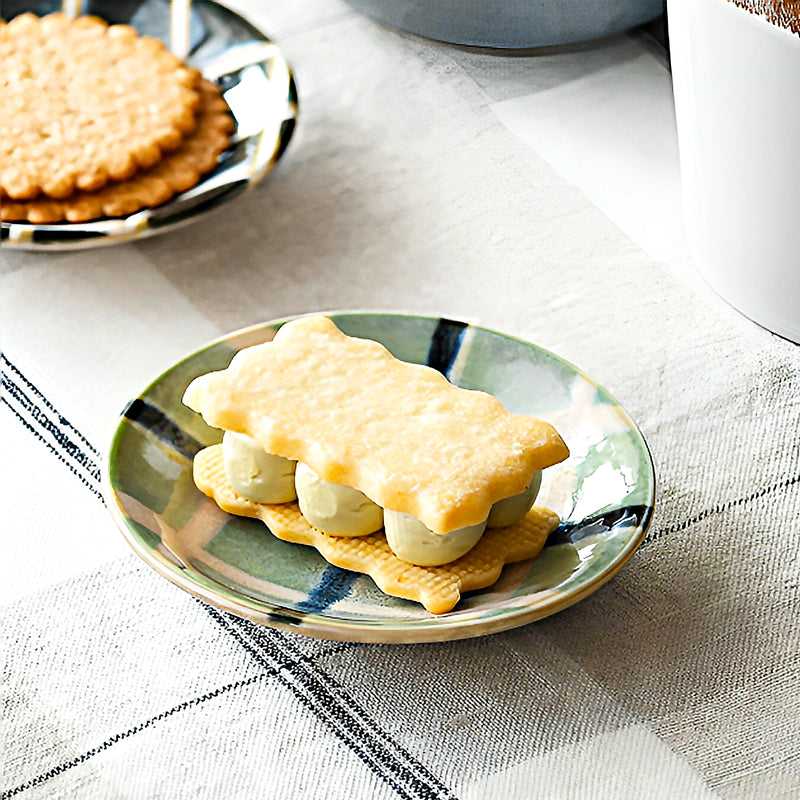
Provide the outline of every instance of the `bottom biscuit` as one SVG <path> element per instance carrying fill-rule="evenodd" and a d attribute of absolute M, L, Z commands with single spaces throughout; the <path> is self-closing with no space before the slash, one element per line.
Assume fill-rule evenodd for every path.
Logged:
<path fill-rule="evenodd" d="M 387 544 L 383 531 L 360 537 L 337 537 L 328 535 L 309 525 L 300 512 L 296 503 L 276 505 L 254 503 L 240 496 L 231 487 L 226 476 L 221 445 L 213 445 L 195 455 L 193 470 L 195 484 L 203 493 L 212 498 L 223 511 L 236 515 L 261 519 L 276 537 L 286 541 L 313 546 L 330 563 L 339 567 L 369 575 L 383 592 L 391 596 L 420 602 L 430 613 L 439 614 L 452 610 L 465 592 L 489 587 L 497 581 L 504 565 L 532 558 L 540 553 L 548 536 L 557 528 L 560 522 L 558 515 L 546 508 L 535 507 L 520 521 L 509 527 L 487 530 L 476 545 L 465 555 L 449 564 L 435 567 L 416 566 L 396 557 Z"/>

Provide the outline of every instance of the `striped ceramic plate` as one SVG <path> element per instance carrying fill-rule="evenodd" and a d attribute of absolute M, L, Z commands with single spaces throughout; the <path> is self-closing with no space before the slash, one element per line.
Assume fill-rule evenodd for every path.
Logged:
<path fill-rule="evenodd" d="M 346 334 L 381 341 L 398 359 L 435 366 L 457 385 L 492 392 L 511 411 L 536 415 L 553 423 L 570 446 L 570 459 L 546 471 L 539 501 L 558 512 L 563 521 L 537 559 L 506 567 L 499 581 L 489 589 L 465 595 L 453 612 L 435 617 L 416 604 L 385 596 L 368 577 L 330 566 L 312 548 L 278 541 L 259 521 L 225 515 L 193 486 L 191 458 L 202 447 L 220 441 L 220 434 L 180 402 L 185 388 L 196 375 L 224 368 L 237 350 L 270 339 L 284 319 L 229 334 L 179 362 L 145 389 L 123 412 L 109 451 L 105 475 L 108 504 L 128 543 L 152 568 L 182 588 L 214 606 L 262 624 L 331 639 L 383 642 L 433 641 L 482 635 L 527 623 L 568 607 L 603 585 L 627 562 L 642 540 L 653 511 L 655 481 L 652 462 L 643 437 L 618 402 L 571 364 L 536 346 L 486 329 L 444 319 L 390 313 L 342 312 L 329 315 Z"/>

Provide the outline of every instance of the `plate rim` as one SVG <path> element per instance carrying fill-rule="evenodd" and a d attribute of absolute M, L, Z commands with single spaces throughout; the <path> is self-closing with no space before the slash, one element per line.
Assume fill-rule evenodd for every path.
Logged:
<path fill-rule="evenodd" d="M 260 625 L 325 640 L 367 643 L 403 644 L 459 640 L 497 633 L 540 620 L 571 607 L 595 592 L 619 573 L 641 546 L 654 515 L 657 478 L 651 450 L 640 428 L 627 411 L 608 390 L 567 359 L 531 341 L 475 323 L 459 320 L 470 327 L 541 351 L 605 393 L 615 403 L 615 410 L 636 435 L 646 457 L 648 489 L 643 517 L 607 568 L 560 597 L 519 604 L 488 619 L 480 616 L 480 609 L 475 609 L 476 614 L 457 619 L 445 614 L 410 620 L 357 620 L 324 616 L 314 612 L 299 612 L 246 597 L 220 584 L 221 590 L 229 596 L 218 594 L 194 580 L 188 567 L 168 566 L 169 559 L 152 557 L 155 550 L 143 544 L 129 525 L 111 475 L 113 458 L 126 423 L 125 410 L 119 415 L 103 459 L 101 477 L 101 490 L 114 522 L 133 551 L 158 574 L 202 602 Z M 368 316 L 413 318 L 433 321 L 452 318 L 414 312 L 364 309 L 334 309 L 289 315 L 238 328 L 207 341 L 163 370 L 145 386 L 133 400 L 144 397 L 167 376 L 180 366 L 217 345 L 301 318 L 322 315 L 336 317 Z"/>

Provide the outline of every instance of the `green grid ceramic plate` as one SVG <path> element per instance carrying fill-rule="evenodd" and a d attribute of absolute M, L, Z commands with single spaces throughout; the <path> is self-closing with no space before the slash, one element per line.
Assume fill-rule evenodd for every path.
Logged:
<path fill-rule="evenodd" d="M 619 404 L 602 388 L 569 363 L 535 345 L 485 329 L 446 319 L 387 313 L 343 312 L 328 314 L 346 334 L 378 340 L 400 359 L 435 366 L 457 385 L 494 393 L 510 411 L 537 415 L 555 425 L 571 449 L 570 459 L 546 471 L 539 502 L 558 512 L 563 522 L 537 559 L 507 566 L 493 588 L 466 594 L 452 612 L 434 617 L 415 603 L 384 596 L 370 578 L 329 565 L 314 549 L 277 540 L 260 521 L 228 516 L 195 488 L 192 479 L 192 457 L 200 448 L 219 441 L 221 434 L 180 402 L 185 388 L 196 375 L 224 368 L 239 349 L 271 339 L 285 319 L 229 334 L 184 359 L 162 375 L 125 408 L 110 448 L 105 475 L 108 504 L 128 543 L 154 570 L 193 595 L 221 609 L 265 625 L 330 639 L 378 642 L 414 642 L 466 638 L 515 627 L 563 610 L 599 588 L 626 563 L 641 542 L 653 512 L 655 479 L 652 462 L 642 435 Z"/>

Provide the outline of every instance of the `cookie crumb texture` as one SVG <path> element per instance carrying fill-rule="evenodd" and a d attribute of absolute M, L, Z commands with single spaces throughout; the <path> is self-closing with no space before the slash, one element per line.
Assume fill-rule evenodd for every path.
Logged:
<path fill-rule="evenodd" d="M 0 106 L 0 190 L 11 200 L 29 200 L 41 195 L 64 199 L 77 190 L 96 191 L 110 182 L 130 179 L 137 171 L 151 168 L 168 152 L 176 149 L 194 131 L 201 100 L 197 86 L 201 75 L 171 54 L 158 39 L 139 35 L 131 25 L 109 25 L 96 17 L 86 16 L 71 19 L 61 13 L 40 17 L 25 13 L 0 26 L 0 62 L 4 65 Z"/>
<path fill-rule="evenodd" d="M 46 224 L 63 222 L 80 223 L 104 217 L 124 217 L 142 209 L 158 206 L 196 185 L 204 175 L 215 167 L 222 152 L 228 147 L 230 133 L 235 129 L 235 123 L 217 85 L 204 79 L 199 84 L 201 103 L 196 130 L 175 150 L 167 154 L 153 167 L 119 183 L 111 183 L 94 192 L 77 190 L 65 199 L 55 199 L 41 196 L 29 201 L 13 201 L 3 198 L 0 216 L 7 221 L 26 221 L 36 224 Z"/>

